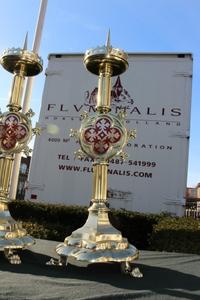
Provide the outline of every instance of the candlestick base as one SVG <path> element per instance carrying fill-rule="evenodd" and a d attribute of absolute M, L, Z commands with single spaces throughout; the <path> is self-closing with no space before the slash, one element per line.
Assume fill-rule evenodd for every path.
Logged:
<path fill-rule="evenodd" d="M 83 226 L 72 233 L 71 236 L 66 237 L 64 243 L 59 244 L 56 248 L 56 252 L 60 257 L 62 262 L 66 258 L 66 264 L 68 263 L 80 266 L 86 266 L 93 263 L 120 262 L 119 263 L 125 262 L 126 264 L 135 261 L 139 256 L 139 252 L 133 245 L 129 244 L 128 240 L 122 236 L 120 232 L 111 225 L 108 217 L 108 213 L 109 209 L 106 207 L 105 203 L 94 203 L 89 209 L 89 214 L 88 218 L 86 222 Z"/>
<path fill-rule="evenodd" d="M 20 264 L 21 262 L 19 255 L 20 254 L 15 254 L 16 250 L 21 250 L 29 246 L 34 245 L 35 241 L 31 236 L 27 235 L 27 234 L 26 230 L 22 228 L 22 224 L 17 222 L 12 218 L 8 209 L 7 202 L 6 200 L 0 202 L 0 251 L 4 251 L 5 256 L 11 264 Z"/>

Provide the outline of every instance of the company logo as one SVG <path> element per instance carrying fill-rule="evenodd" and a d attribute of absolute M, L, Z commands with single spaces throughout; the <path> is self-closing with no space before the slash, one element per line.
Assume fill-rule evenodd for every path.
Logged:
<path fill-rule="evenodd" d="M 136 122 L 146 122 L 146 126 L 151 122 L 156 122 L 157 125 L 164 124 L 168 125 L 175 124 L 180 127 L 180 121 L 179 117 L 183 115 L 180 107 L 172 107 L 162 104 L 162 99 L 157 99 L 157 105 L 154 100 L 154 105 L 149 104 L 145 105 L 142 100 L 138 99 L 136 104 L 136 100 L 123 85 L 121 81 L 120 76 L 118 76 L 111 89 L 111 103 L 112 113 L 117 114 L 121 111 L 127 112 L 127 119 Z M 57 117 L 65 119 L 66 117 L 73 119 L 78 117 L 76 113 L 80 114 L 81 111 L 85 110 L 89 113 L 92 113 L 96 111 L 96 107 L 98 94 L 98 88 L 96 87 L 91 90 L 84 91 L 84 98 L 82 104 L 76 103 L 69 107 L 69 104 L 47 103 L 47 111 L 53 113 L 59 112 L 65 114 L 65 116 L 63 115 L 55 116 L 57 115 L 51 115 L 56 121 Z M 50 116 L 45 116 L 47 120 Z"/>
<path fill-rule="evenodd" d="M 134 102 L 127 90 L 122 86 L 121 80 L 119 76 L 118 76 L 115 83 L 112 88 L 111 91 L 111 106 L 114 107 L 118 106 L 120 104 L 133 104 Z M 84 105 L 87 106 L 96 106 L 97 101 L 98 89 L 96 86 L 92 91 L 91 94 L 89 90 L 85 92 L 85 98 Z"/>

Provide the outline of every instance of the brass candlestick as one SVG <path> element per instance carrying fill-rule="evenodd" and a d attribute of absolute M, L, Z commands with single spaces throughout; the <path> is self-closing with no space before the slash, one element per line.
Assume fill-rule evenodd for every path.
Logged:
<path fill-rule="evenodd" d="M 27 37 L 23 48 L 12 48 L 4 51 L 0 59 L 1 65 L 8 71 L 14 74 L 8 107 L 8 111 L 0 114 L 0 250 L 3 250 L 6 257 L 12 264 L 17 264 L 21 263 L 19 255 L 15 253 L 17 249 L 22 249 L 35 243 L 34 239 L 30 236 L 27 235 L 26 230 L 22 228 L 22 225 L 14 220 L 11 216 L 8 207 L 8 200 L 9 188 L 15 152 L 16 153 L 23 151 L 28 154 L 29 153 L 29 149 L 27 145 L 33 134 L 38 132 L 38 129 L 32 129 L 31 118 L 34 113 L 30 110 L 27 114 L 20 113 L 25 77 L 26 76 L 34 76 L 38 74 L 42 71 L 42 59 L 36 54 L 27 50 Z"/>
<path fill-rule="evenodd" d="M 59 244 L 56 248 L 56 252 L 60 255 L 60 262 L 68 262 L 76 265 L 85 266 L 92 263 L 120 262 L 123 271 L 135 277 L 143 277 L 138 268 L 133 268 L 130 263 L 137 259 L 139 254 L 137 249 L 133 246 L 129 244 L 127 239 L 122 237 L 121 233 L 111 225 L 108 216 L 109 209 L 107 203 L 107 177 L 109 160 L 114 156 L 117 155 L 123 159 L 127 156 L 122 150 L 130 137 L 135 137 L 135 130 L 128 131 L 124 125 L 124 115 L 122 112 L 117 116 L 111 113 L 111 76 L 115 76 L 121 74 L 128 68 L 127 55 L 121 50 L 110 47 L 110 35 L 108 35 L 106 46 L 96 48 L 87 51 L 84 57 L 84 63 L 87 69 L 92 73 L 99 76 L 98 89 L 98 95 L 96 109 L 96 113 L 91 117 L 86 113 L 82 114 L 83 119 L 82 124 L 79 130 L 72 130 L 71 135 L 78 139 L 81 149 L 76 152 L 76 156 L 81 158 L 86 155 L 94 159 L 93 168 L 93 177 L 92 206 L 88 209 L 89 213 L 88 218 L 84 226 L 73 232 L 70 236 L 66 237 L 64 243 Z"/>

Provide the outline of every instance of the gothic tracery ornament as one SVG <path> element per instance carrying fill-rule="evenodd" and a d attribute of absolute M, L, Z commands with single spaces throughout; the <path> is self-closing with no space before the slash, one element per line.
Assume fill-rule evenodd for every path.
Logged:
<path fill-rule="evenodd" d="M 120 130 L 118 128 L 114 127 L 111 126 L 111 120 L 107 117 L 102 117 L 97 120 L 94 126 L 95 127 L 90 127 L 86 129 L 84 134 L 85 142 L 93 145 L 93 151 L 99 154 L 103 154 L 106 153 L 110 146 L 113 144 L 117 143 L 120 139 L 122 134 Z"/>
<path fill-rule="evenodd" d="M 28 127 L 23 123 L 21 122 L 19 117 L 18 115 L 14 113 L 9 113 L 11 114 L 7 114 L 6 118 L 0 123 L 0 138 L 1 148 L 5 151 L 9 151 L 15 148 L 17 142 L 22 142 L 28 137 L 29 133 Z"/>

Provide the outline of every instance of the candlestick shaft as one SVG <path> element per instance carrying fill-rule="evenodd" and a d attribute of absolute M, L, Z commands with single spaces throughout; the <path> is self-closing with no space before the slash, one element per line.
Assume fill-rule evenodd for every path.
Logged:
<path fill-rule="evenodd" d="M 111 84 L 112 68 L 110 64 L 108 63 L 106 63 L 101 66 L 99 75 L 98 88 L 97 104 L 96 109 L 99 112 L 106 112 L 110 111 L 111 99 Z"/>
<path fill-rule="evenodd" d="M 18 111 L 21 109 L 22 95 L 23 97 L 24 84 L 25 78 L 23 72 L 19 72 L 21 73 L 16 73 L 14 76 L 11 89 L 9 103 L 7 106 L 8 106 L 10 111 Z"/>
<path fill-rule="evenodd" d="M 13 155 L 8 155 L 5 157 L 0 157 L 0 201 L 7 201 L 7 198 L 9 190 L 10 176 L 12 171 L 13 161 Z"/>
<path fill-rule="evenodd" d="M 99 164 L 94 164 L 93 169 L 93 184 L 92 201 L 94 202 L 98 201 L 103 202 L 105 202 L 107 198 L 107 177 L 108 167 L 107 163 L 101 163 Z"/>

